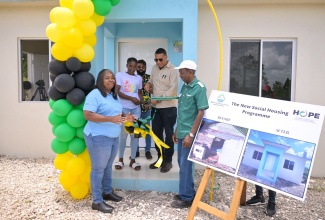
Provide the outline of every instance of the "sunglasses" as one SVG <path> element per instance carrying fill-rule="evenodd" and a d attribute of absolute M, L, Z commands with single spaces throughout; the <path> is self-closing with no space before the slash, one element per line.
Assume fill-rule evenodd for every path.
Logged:
<path fill-rule="evenodd" d="M 164 60 L 161 58 L 158 59 L 154 59 L 155 62 L 159 62 L 157 61 L 161 62 Z"/>

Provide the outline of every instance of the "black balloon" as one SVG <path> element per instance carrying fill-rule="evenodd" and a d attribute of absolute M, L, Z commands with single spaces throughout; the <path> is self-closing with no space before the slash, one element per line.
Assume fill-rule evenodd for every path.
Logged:
<path fill-rule="evenodd" d="M 80 89 L 79 88 L 75 88 L 71 90 L 71 91 L 66 94 L 66 98 L 69 103 L 75 106 L 80 104 L 84 101 L 85 97 L 85 93 Z"/>
<path fill-rule="evenodd" d="M 54 59 L 50 61 L 48 65 L 48 69 L 49 71 L 53 76 L 57 76 L 63 73 L 71 73 L 66 66 L 65 62 L 59 61 L 55 59 Z"/>
<path fill-rule="evenodd" d="M 73 77 L 69 74 L 61 74 L 55 78 L 54 85 L 57 89 L 57 90 L 61 92 L 66 93 L 73 89 L 75 86 L 75 81 Z"/>
<path fill-rule="evenodd" d="M 92 89 L 93 89 L 95 83 L 95 79 L 93 75 L 91 73 L 87 72 L 80 72 L 74 76 L 75 80 L 75 86 L 78 88 L 82 89 L 84 91 L 88 91 Z"/>
<path fill-rule="evenodd" d="M 55 76 L 51 74 L 50 75 L 50 79 L 52 83 L 53 83 L 56 77 L 57 76 Z"/>
<path fill-rule="evenodd" d="M 64 99 L 66 95 L 66 94 L 59 91 L 58 91 L 54 85 L 52 85 L 48 90 L 48 95 L 52 100 L 56 101 L 60 99 Z"/>
<path fill-rule="evenodd" d="M 70 71 L 75 72 L 79 71 L 81 67 L 81 62 L 75 57 L 70 57 L 66 62 L 66 66 Z"/>
<path fill-rule="evenodd" d="M 91 68 L 91 62 L 84 62 L 86 63 L 82 62 L 81 61 L 81 66 L 78 72 L 88 72 Z"/>

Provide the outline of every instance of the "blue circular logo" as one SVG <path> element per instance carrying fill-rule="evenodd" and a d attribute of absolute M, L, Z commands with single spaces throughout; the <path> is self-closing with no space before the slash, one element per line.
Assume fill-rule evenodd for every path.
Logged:
<path fill-rule="evenodd" d="M 225 100 L 225 96 L 222 94 L 218 96 L 218 102 L 224 102 Z"/>

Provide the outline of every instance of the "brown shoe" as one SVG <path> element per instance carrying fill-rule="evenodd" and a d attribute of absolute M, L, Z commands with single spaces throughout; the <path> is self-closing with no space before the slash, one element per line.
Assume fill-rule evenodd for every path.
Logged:
<path fill-rule="evenodd" d="M 172 162 L 163 162 L 163 164 L 162 164 L 160 172 L 162 173 L 166 173 L 169 172 L 172 167 L 173 167 Z"/>

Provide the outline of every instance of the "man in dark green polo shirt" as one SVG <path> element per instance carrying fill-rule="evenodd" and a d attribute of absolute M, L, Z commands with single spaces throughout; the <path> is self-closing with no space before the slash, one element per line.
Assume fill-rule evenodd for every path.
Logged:
<path fill-rule="evenodd" d="M 182 86 L 178 102 L 178 106 L 177 127 L 175 132 L 173 135 L 173 141 L 178 144 L 178 163 L 180 168 L 179 179 L 179 194 L 174 197 L 174 201 L 170 204 L 174 208 L 185 208 L 191 206 L 195 196 L 194 182 L 193 177 L 193 165 L 191 161 L 187 160 L 193 141 L 203 117 L 205 109 L 208 109 L 208 99 L 206 93 L 207 91 L 205 85 L 197 79 L 195 75 L 196 67 L 197 67 L 196 63 L 190 60 L 184 60 L 179 67 L 174 68 L 179 70 L 180 78 L 184 81 L 184 85 Z"/>

